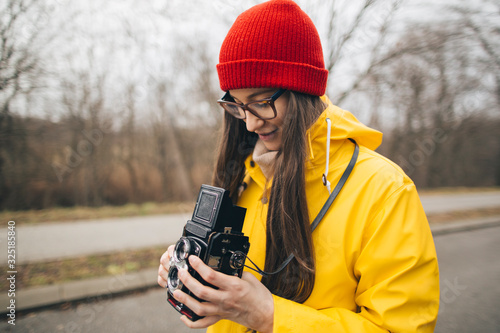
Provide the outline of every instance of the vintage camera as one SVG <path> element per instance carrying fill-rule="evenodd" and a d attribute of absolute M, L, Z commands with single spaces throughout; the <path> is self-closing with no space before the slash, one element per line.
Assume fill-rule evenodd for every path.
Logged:
<path fill-rule="evenodd" d="M 192 321 L 202 318 L 187 307 L 173 298 L 173 292 L 179 289 L 201 301 L 185 287 L 178 277 L 179 269 L 187 269 L 192 276 L 204 284 L 216 288 L 203 280 L 195 270 L 189 265 L 188 256 L 193 255 L 198 256 L 206 264 L 215 270 L 230 275 L 241 277 L 246 257 L 250 244 L 247 237 L 241 233 L 245 215 L 246 209 L 232 204 L 228 190 L 207 185 L 202 185 L 191 220 L 187 221 L 182 236 L 176 244 L 173 255 L 170 260 L 170 265 L 167 283 L 167 300 L 177 311 L 184 315 Z"/>

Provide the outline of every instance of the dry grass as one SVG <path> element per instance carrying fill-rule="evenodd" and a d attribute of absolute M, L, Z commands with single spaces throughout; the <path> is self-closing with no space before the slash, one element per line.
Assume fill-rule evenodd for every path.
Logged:
<path fill-rule="evenodd" d="M 495 207 L 493 208 L 489 208 L 473 210 L 461 211 L 450 212 L 446 213 L 432 214 L 427 216 L 430 224 L 440 224 L 454 222 L 461 220 L 473 219 L 478 218 L 492 216 L 500 216 L 500 207 Z"/>
<path fill-rule="evenodd" d="M 419 195 L 431 195 L 452 194 L 472 193 L 487 192 L 500 192 L 500 187 L 444 187 L 442 188 L 428 188 L 418 189 Z"/>
<path fill-rule="evenodd" d="M 135 272 L 147 268 L 158 267 L 160 257 L 166 249 L 162 246 L 153 248 L 135 251 L 127 251 L 105 255 L 98 255 L 50 262 L 46 262 L 18 265 L 16 267 L 16 287 L 20 289 L 22 288 L 56 284 L 70 281 Z M 0 290 L 3 292 L 8 290 L 8 281 L 4 279 L 0 281 Z M 9 270 L 6 266 L 0 268 L 4 272 Z"/>
<path fill-rule="evenodd" d="M 27 224 L 34 224 L 48 222 L 69 222 L 77 220 L 88 220 L 108 218 L 118 218 L 134 216 L 140 216 L 164 214 L 171 214 L 192 212 L 195 203 L 146 203 L 142 204 L 129 204 L 122 206 L 83 207 L 59 208 L 53 208 L 38 210 L 16 211 L 0 211 L 0 221 L 16 221 L 16 225 Z"/>

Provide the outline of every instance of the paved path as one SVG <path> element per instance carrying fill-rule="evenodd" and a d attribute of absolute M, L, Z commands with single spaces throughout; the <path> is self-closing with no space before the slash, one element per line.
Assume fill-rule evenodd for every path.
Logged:
<path fill-rule="evenodd" d="M 182 229 L 191 214 L 185 214 L 152 216 L 102 220 L 94 221 L 82 221 L 67 223 L 50 223 L 32 226 L 16 226 L 17 236 L 17 254 L 16 263 L 19 264 L 44 260 L 51 260 L 96 254 L 109 253 L 131 249 L 138 249 L 156 246 L 166 246 L 175 243 L 181 235 Z M 421 197 L 424 208 L 428 214 L 480 208 L 500 207 L 500 191 L 494 192 L 436 195 L 423 196 Z M 0 228 L 0 253 L 7 253 L 7 228 Z M 0 265 L 4 265 L 7 261 L 7 255 L 0 255 Z M 5 226 L 8 221 L 0 221 Z"/>
<path fill-rule="evenodd" d="M 440 270 L 440 310 L 435 333 L 500 332 L 500 317 L 497 312 L 500 307 L 500 248 L 500 227 L 496 227 L 465 232 L 448 234 L 436 237 L 435 241 Z"/>
<path fill-rule="evenodd" d="M 500 306 L 500 257 L 500 226 L 484 229 L 435 236 L 436 246 L 440 268 L 441 296 L 440 312 L 435 333 L 500 332 L 500 318 L 497 313 Z M 189 333 L 202 332 L 198 330 L 194 331 L 187 329 L 179 320 L 180 315 L 168 305 L 165 299 L 165 290 L 158 287 L 145 292 L 124 297 L 110 298 L 106 296 L 88 298 L 86 302 L 62 309 L 48 309 L 23 316 L 18 316 L 14 327 L 0 320 L 0 331 L 7 332 L 145 332 Z"/>
<path fill-rule="evenodd" d="M 82 221 L 67 223 L 50 223 L 31 226 L 16 226 L 17 242 L 17 264 L 47 260 L 76 257 L 86 255 L 109 253 L 129 249 L 138 249 L 171 244 L 176 242 L 182 233 L 182 229 L 191 214 L 179 214 L 175 215 L 163 215 L 140 217 L 134 217 L 118 219 L 108 219 L 93 221 Z M 7 253 L 7 230 L 3 227 L 0 231 L 1 253 Z M 0 264 L 4 264 L 8 261 L 6 256 L 0 255 Z"/>

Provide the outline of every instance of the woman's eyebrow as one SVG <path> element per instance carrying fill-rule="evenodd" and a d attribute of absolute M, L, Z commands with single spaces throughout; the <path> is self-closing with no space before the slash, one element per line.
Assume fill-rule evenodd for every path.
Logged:
<path fill-rule="evenodd" d="M 256 97 L 261 95 L 270 93 L 275 91 L 277 89 L 272 88 L 272 89 L 265 90 L 263 91 L 259 91 L 249 95 L 248 97 L 246 98 L 250 100 L 255 98 Z"/>
<path fill-rule="evenodd" d="M 247 96 L 246 97 L 247 101 L 251 101 L 255 99 L 257 97 L 261 95 L 271 93 L 275 91 L 277 89 L 271 88 L 269 89 L 255 92 Z M 238 100 L 239 102 L 239 99 L 238 99 L 231 95 L 231 96 L 234 100 Z M 269 97 L 271 97 L 270 95 Z"/>

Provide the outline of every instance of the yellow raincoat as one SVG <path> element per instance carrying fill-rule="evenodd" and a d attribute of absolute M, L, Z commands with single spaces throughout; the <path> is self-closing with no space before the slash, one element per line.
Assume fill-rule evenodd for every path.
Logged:
<path fill-rule="evenodd" d="M 431 232 L 414 184 L 397 165 L 373 151 L 381 144 L 382 134 L 361 124 L 352 114 L 333 105 L 325 96 L 328 107 L 308 132 L 310 155 L 306 172 L 306 192 L 311 222 L 330 195 L 322 182 L 326 160 L 327 118 L 331 119 L 330 154 L 328 178 L 334 188 L 349 162 L 354 150 L 354 145 L 348 138 L 356 140 L 360 147 L 358 160 L 346 184 L 313 234 L 316 267 L 315 286 L 309 298 L 302 304 L 274 296 L 274 332 L 329 332 L 433 332 L 439 305 L 439 284 L 438 265 Z M 238 204 L 248 209 L 243 231 L 250 239 L 251 247 L 248 255 L 259 267 L 264 268 L 265 255 L 267 204 L 263 204 L 262 197 L 266 180 L 258 165 L 249 156 L 245 164 L 251 179 Z M 208 333 L 223 332 L 245 332 L 246 328 L 224 319 L 208 329 Z"/>

